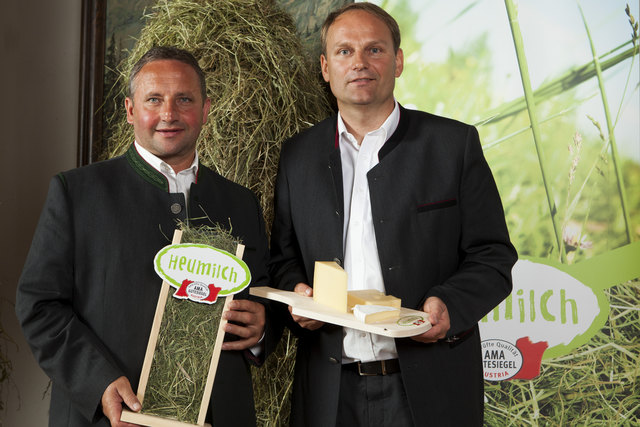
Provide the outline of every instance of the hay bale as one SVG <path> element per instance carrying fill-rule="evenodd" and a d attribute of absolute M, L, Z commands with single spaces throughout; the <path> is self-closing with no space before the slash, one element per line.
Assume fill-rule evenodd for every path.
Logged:
<path fill-rule="evenodd" d="M 269 230 L 273 215 L 272 194 L 281 144 L 287 138 L 325 118 L 331 112 L 318 74 L 312 71 L 317 64 L 304 55 L 292 18 L 276 6 L 273 0 L 160 0 L 150 13 L 145 16 L 146 24 L 135 47 L 121 68 L 118 82 L 120 95 L 126 92 L 127 76 L 134 63 L 151 47 L 157 45 L 172 45 L 189 50 L 197 57 L 206 75 L 207 85 L 212 104 L 208 120 L 203 128 L 198 144 L 201 161 L 222 175 L 253 190 L 259 198 Z M 108 158 L 124 153 L 133 140 L 133 129 L 126 121 L 125 113 L 121 107 L 108 121 L 112 134 L 101 157 Z"/>

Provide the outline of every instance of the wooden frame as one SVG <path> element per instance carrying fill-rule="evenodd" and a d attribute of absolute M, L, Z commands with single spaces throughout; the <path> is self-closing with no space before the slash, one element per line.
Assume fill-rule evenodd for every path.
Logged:
<path fill-rule="evenodd" d="M 92 162 L 96 145 L 100 143 L 102 135 L 102 115 L 100 109 L 103 99 L 104 63 L 106 27 L 106 12 L 107 0 L 84 0 L 82 4 L 80 81 L 79 90 L 79 111 L 77 165 L 82 166 Z"/>
<path fill-rule="evenodd" d="M 121 415 L 121 421 L 139 424 L 139 425 L 165 427 L 209 426 L 205 421 L 206 415 L 215 377 L 225 333 L 224 328 L 228 321 L 221 317 L 216 336 L 215 344 L 210 362 L 207 378 L 200 406 L 197 424 L 192 424 L 160 417 L 153 415 L 133 412 L 125 408 Z M 163 316 L 171 286 L 167 281 L 163 281 L 160 294 L 158 300 L 144 360 L 137 392 L 137 397 L 144 408 L 144 399 L 154 354 L 158 340 Z M 173 245 L 181 243 L 182 235 L 182 230 L 175 230 L 172 241 Z M 234 298 L 233 294 L 225 297 L 222 313 L 228 310 L 228 306 Z M 235 256 L 242 260 L 244 253 L 244 245 L 238 244 Z"/>
<path fill-rule="evenodd" d="M 108 67 L 115 69 L 120 60 L 124 59 L 132 47 L 143 25 L 142 21 L 135 18 L 142 18 L 145 8 L 153 4 L 156 0 L 129 2 L 125 0 L 84 0 L 82 5 L 80 78 L 79 91 L 79 112 L 77 165 L 82 166 L 97 161 L 103 154 L 105 131 L 105 115 L 110 113 L 108 106 L 112 106 L 115 99 L 109 99 L 110 93 Z M 114 55 L 116 63 L 108 64 L 110 55 Z"/>

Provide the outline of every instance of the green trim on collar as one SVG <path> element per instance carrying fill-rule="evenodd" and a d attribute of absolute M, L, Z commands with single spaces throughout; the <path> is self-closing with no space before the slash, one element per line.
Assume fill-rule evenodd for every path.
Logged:
<path fill-rule="evenodd" d="M 150 165 L 140 156 L 133 143 L 130 147 L 125 154 L 126 159 L 132 167 L 143 179 L 156 187 L 169 193 L 169 184 L 166 178 L 158 171 Z"/>
<path fill-rule="evenodd" d="M 63 186 L 66 190 L 67 188 L 67 184 L 66 179 L 62 172 L 59 172 L 57 175 L 62 183 Z"/>

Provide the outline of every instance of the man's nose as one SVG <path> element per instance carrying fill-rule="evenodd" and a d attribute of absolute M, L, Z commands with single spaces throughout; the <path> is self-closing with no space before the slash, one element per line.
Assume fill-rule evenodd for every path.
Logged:
<path fill-rule="evenodd" d="M 367 59 L 364 51 L 356 50 L 354 53 L 353 57 L 352 68 L 353 70 L 357 70 L 366 69 L 368 65 L 367 63 Z"/>
<path fill-rule="evenodd" d="M 163 105 L 161 112 L 161 119 L 166 122 L 170 122 L 174 120 L 175 110 L 175 106 L 173 102 L 165 102 Z"/>

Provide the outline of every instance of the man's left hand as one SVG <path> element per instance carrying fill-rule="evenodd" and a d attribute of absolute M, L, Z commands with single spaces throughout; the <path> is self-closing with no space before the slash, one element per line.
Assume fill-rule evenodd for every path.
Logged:
<path fill-rule="evenodd" d="M 423 306 L 423 311 L 427 313 L 428 319 L 432 326 L 428 331 L 422 334 L 413 337 L 411 338 L 417 341 L 427 343 L 433 343 L 445 337 L 450 328 L 450 317 L 445 303 L 439 297 L 428 297 Z"/>
<path fill-rule="evenodd" d="M 223 314 L 224 319 L 229 321 L 225 327 L 225 332 L 239 336 L 239 340 L 228 342 L 224 342 L 222 346 L 222 350 L 243 350 L 255 346 L 259 341 L 263 334 L 265 326 L 265 309 L 263 305 L 257 302 L 246 300 L 232 300 L 229 305 L 229 310 Z"/>

